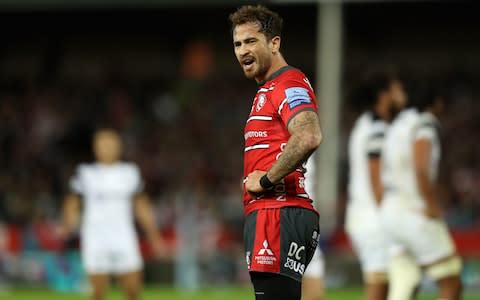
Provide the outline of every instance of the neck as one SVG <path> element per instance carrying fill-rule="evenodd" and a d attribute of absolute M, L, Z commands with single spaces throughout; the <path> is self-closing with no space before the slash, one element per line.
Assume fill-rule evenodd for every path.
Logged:
<path fill-rule="evenodd" d="M 98 163 L 105 165 L 112 165 L 116 163 L 117 162 L 119 161 L 117 160 L 98 160 Z"/>
<path fill-rule="evenodd" d="M 435 116 L 436 117 L 440 116 L 439 115 L 438 109 L 437 111 L 434 107 L 429 107 L 425 109 L 424 112 L 428 112 Z"/>
<path fill-rule="evenodd" d="M 256 78 L 255 79 L 257 83 L 264 82 L 274 73 L 283 67 L 287 66 L 288 64 L 287 63 L 281 54 L 281 53 L 277 52 L 279 53 L 273 55 L 272 60 L 271 66 L 265 74 L 264 76 Z"/>
<path fill-rule="evenodd" d="M 392 118 L 389 106 L 384 103 L 386 102 L 381 101 L 377 101 L 373 109 L 374 113 L 378 115 L 381 119 L 388 121 Z"/>

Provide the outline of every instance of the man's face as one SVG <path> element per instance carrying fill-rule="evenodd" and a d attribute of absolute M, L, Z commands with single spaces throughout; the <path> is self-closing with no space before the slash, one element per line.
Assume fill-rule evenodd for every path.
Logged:
<path fill-rule="evenodd" d="M 97 133 L 94 139 L 94 145 L 93 145 L 95 156 L 97 160 L 102 163 L 112 163 L 119 160 L 121 155 L 122 147 L 121 143 L 120 138 L 116 132 L 110 131 L 102 131 Z"/>
<path fill-rule="evenodd" d="M 252 22 L 248 22 L 235 27 L 233 34 L 233 41 L 235 54 L 244 72 L 245 76 L 249 79 L 254 79 L 258 82 L 265 81 L 267 73 L 271 66 L 273 45 L 272 41 L 267 41 L 266 37 L 263 33 L 259 32 L 260 26 L 258 23 Z"/>
<path fill-rule="evenodd" d="M 389 90 L 390 99 L 392 108 L 394 112 L 398 112 L 402 110 L 407 104 L 408 98 L 403 86 L 402 82 L 398 80 L 394 80 L 391 84 Z"/>

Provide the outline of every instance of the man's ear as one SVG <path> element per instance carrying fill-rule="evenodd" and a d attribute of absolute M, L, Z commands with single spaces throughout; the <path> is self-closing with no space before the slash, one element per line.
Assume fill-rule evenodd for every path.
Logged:
<path fill-rule="evenodd" d="M 271 41 L 272 47 L 272 52 L 273 54 L 277 54 L 279 52 L 281 43 L 281 37 L 279 36 L 274 36 Z"/>

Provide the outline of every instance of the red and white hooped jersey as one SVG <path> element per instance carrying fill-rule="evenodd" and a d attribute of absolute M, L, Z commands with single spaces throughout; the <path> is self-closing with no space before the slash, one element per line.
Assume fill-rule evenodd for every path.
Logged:
<path fill-rule="evenodd" d="M 290 66 L 286 66 L 278 70 L 263 84 L 259 88 L 254 99 L 251 111 L 244 130 L 245 145 L 244 152 L 244 179 L 254 170 L 268 171 L 281 155 L 290 137 L 287 127 L 290 120 L 298 113 L 304 111 L 317 111 L 317 105 L 315 95 L 310 83 L 302 72 Z M 273 189 L 254 198 L 244 190 L 244 209 L 246 215 L 258 209 L 269 208 L 279 208 L 289 206 L 303 207 L 315 211 L 312 205 L 312 201 L 305 190 L 305 170 L 303 165 L 283 178 Z"/>

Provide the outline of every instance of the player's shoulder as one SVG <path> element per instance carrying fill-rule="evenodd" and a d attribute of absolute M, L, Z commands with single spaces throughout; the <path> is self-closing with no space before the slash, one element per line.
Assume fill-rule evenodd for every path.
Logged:
<path fill-rule="evenodd" d="M 352 129 L 351 128 L 352 135 L 359 132 L 364 131 L 364 127 L 365 129 L 371 121 L 371 118 L 369 113 L 368 112 L 364 112 L 358 116 L 354 121 Z"/>
<path fill-rule="evenodd" d="M 414 108 L 407 108 L 400 112 L 397 116 L 392 123 L 392 128 L 393 126 L 400 127 L 407 127 L 411 126 L 417 122 L 419 118 L 419 114 L 417 110 Z"/>
<path fill-rule="evenodd" d="M 121 173 L 130 174 L 134 176 L 140 176 L 140 169 L 136 163 L 131 161 L 122 161 L 117 164 L 117 168 L 123 172 Z"/>
<path fill-rule="evenodd" d="M 372 124 L 374 118 L 373 117 L 372 113 L 369 111 L 365 111 L 358 116 L 355 122 L 355 125 L 360 126 L 366 126 Z"/>
<path fill-rule="evenodd" d="M 278 76 L 276 81 L 276 85 L 284 89 L 295 87 L 299 87 L 306 88 L 313 90 L 312 86 L 306 75 L 300 70 L 291 66 L 287 66 L 282 73 Z"/>
<path fill-rule="evenodd" d="M 135 162 L 131 161 L 122 161 L 117 163 L 117 167 L 120 168 L 132 171 L 137 172 L 139 169 L 138 165 Z"/>
<path fill-rule="evenodd" d="M 386 122 L 382 119 L 379 117 L 375 115 L 370 111 L 366 111 L 359 115 L 354 124 L 353 130 L 365 132 L 367 133 L 371 131 L 385 131 L 387 126 L 388 126 Z"/>
<path fill-rule="evenodd" d="M 439 125 L 438 119 L 432 114 L 428 112 L 423 112 L 419 114 L 418 121 L 419 125 L 423 126 L 427 126 L 436 127 Z"/>
<path fill-rule="evenodd" d="M 91 170 L 96 167 L 94 163 L 81 163 L 77 165 L 76 169 L 76 173 L 78 174 L 82 174 Z"/>
<path fill-rule="evenodd" d="M 385 132 L 387 129 L 388 125 L 386 121 L 378 116 L 372 115 L 371 121 L 370 125 L 372 126 L 370 127 L 372 132 L 377 133 Z"/>
<path fill-rule="evenodd" d="M 421 113 L 420 113 L 415 126 L 414 128 L 415 132 L 416 130 L 417 136 L 423 136 L 432 138 L 439 133 L 440 129 L 440 124 L 437 119 L 434 115 L 428 112 L 423 112 Z"/>

